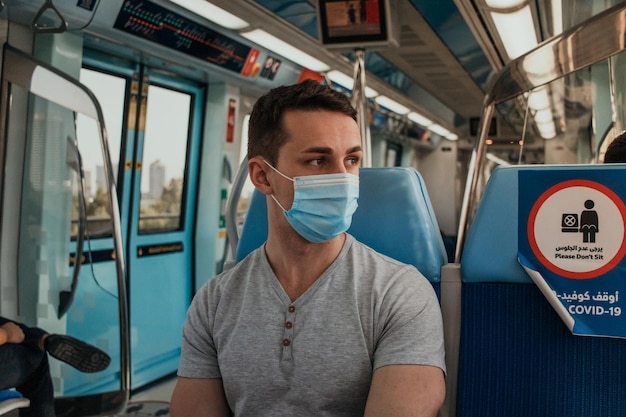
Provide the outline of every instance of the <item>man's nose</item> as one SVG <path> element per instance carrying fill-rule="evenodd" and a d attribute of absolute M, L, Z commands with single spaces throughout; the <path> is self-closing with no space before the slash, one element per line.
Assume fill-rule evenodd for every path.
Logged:
<path fill-rule="evenodd" d="M 348 172 L 344 162 L 342 159 L 333 162 L 332 167 L 332 173 L 346 173 Z"/>

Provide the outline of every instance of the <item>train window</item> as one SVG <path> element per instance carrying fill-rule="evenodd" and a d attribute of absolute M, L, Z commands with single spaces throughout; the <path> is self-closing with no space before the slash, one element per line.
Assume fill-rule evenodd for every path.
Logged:
<path fill-rule="evenodd" d="M 104 163 L 99 150 L 100 145 L 96 138 L 91 137 L 85 139 L 86 145 L 79 144 L 86 150 L 80 152 L 85 184 L 84 194 L 85 206 L 87 217 L 87 229 L 89 236 L 93 237 L 110 235 L 110 214 L 106 210 L 109 204 L 106 186 Z M 111 159 L 114 163 L 113 170 L 114 179 L 117 183 L 117 163 L 119 159 L 123 122 L 123 106 L 127 81 L 123 78 L 100 72 L 82 68 L 80 72 L 80 81 L 95 95 L 101 106 L 108 135 L 108 142 Z M 80 211 L 78 181 L 74 191 L 72 215 L 72 238 L 76 237 Z M 94 132 L 93 127 L 89 126 L 93 120 L 79 114 L 76 121 L 78 132 Z"/>
<path fill-rule="evenodd" d="M 80 72 L 80 81 L 88 87 L 95 95 L 101 106 L 108 135 L 108 142 L 111 159 L 114 163 L 119 160 L 120 150 L 120 138 L 122 138 L 123 116 L 122 110 L 125 97 L 126 86 L 127 82 L 125 78 L 120 77 L 92 70 L 83 67 Z M 96 187 L 100 185 L 101 181 L 98 177 L 98 172 L 96 169 L 96 174 L 95 183 Z M 117 183 L 117 167 L 114 165 L 114 174 Z"/>
<path fill-rule="evenodd" d="M 151 84 L 148 90 L 147 109 L 145 125 L 145 138 L 143 147 L 139 225 L 139 232 L 150 232 L 179 229 L 181 224 L 183 189 L 192 99 L 189 94 L 160 87 Z"/>
<path fill-rule="evenodd" d="M 86 236 L 91 237 L 111 236 L 112 226 L 110 208 L 110 201 L 105 178 L 105 163 L 102 155 L 96 121 L 79 113 L 76 118 L 76 140 L 75 144 L 68 138 L 66 154 L 70 170 L 72 190 L 72 204 L 71 213 L 72 217 L 71 238 L 76 239 L 81 223 L 86 221 Z M 91 181 L 95 172 L 95 188 Z"/>

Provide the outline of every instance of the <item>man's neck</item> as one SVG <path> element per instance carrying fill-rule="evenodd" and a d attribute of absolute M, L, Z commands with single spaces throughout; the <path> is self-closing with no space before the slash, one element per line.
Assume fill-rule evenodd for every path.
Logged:
<path fill-rule="evenodd" d="M 339 236 L 326 242 L 320 243 L 311 243 L 298 236 L 292 236 L 280 238 L 269 235 L 265 248 L 269 262 L 279 282 L 289 297 L 293 301 L 300 297 L 322 274 L 336 259 L 345 243 L 346 236 L 344 232 Z"/>

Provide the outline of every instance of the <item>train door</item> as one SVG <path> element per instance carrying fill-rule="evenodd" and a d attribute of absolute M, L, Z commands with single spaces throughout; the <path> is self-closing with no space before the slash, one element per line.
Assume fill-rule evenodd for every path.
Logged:
<path fill-rule="evenodd" d="M 2 314 L 53 333 L 72 335 L 101 348 L 113 358 L 109 368 L 94 374 L 82 373 L 61 362 L 51 359 L 50 370 L 57 399 L 55 406 L 57 416 L 111 414 L 123 407 L 128 397 L 128 345 L 127 310 L 119 213 L 111 172 L 111 163 L 107 156 L 106 136 L 99 106 L 91 93 L 69 76 L 7 45 L 4 49 L 3 60 L 0 129 L 4 134 L 0 149 L 2 193 L 1 219 L 2 231 L 0 289 Z M 90 224 L 86 221 L 83 154 L 103 168 L 105 176 L 100 204 L 102 213 L 97 222 Z M 84 269 L 83 247 L 89 244 L 83 238 L 100 230 L 107 247 L 108 261 Z"/>
<path fill-rule="evenodd" d="M 198 164 L 204 88 L 194 82 L 157 73 L 149 68 L 86 55 L 80 81 L 92 90 L 102 105 L 107 125 L 111 126 L 109 139 L 113 162 L 117 161 L 117 178 L 124 246 L 126 251 L 130 317 L 131 363 L 131 388 L 137 388 L 177 370 L 180 353 L 181 329 L 192 294 L 193 266 L 192 244 L 195 213 Z M 100 187 L 98 167 L 91 167 L 96 174 L 91 183 L 93 187 L 92 196 L 97 200 Z"/>

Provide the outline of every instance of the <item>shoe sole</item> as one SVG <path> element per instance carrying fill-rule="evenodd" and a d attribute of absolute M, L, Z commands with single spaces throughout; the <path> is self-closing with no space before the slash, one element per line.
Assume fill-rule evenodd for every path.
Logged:
<path fill-rule="evenodd" d="M 49 335 L 46 340 L 46 349 L 51 356 L 72 366 L 82 372 L 89 373 L 99 372 L 107 368 L 110 362 L 110 357 L 99 349 L 69 336 L 61 335 Z"/>

